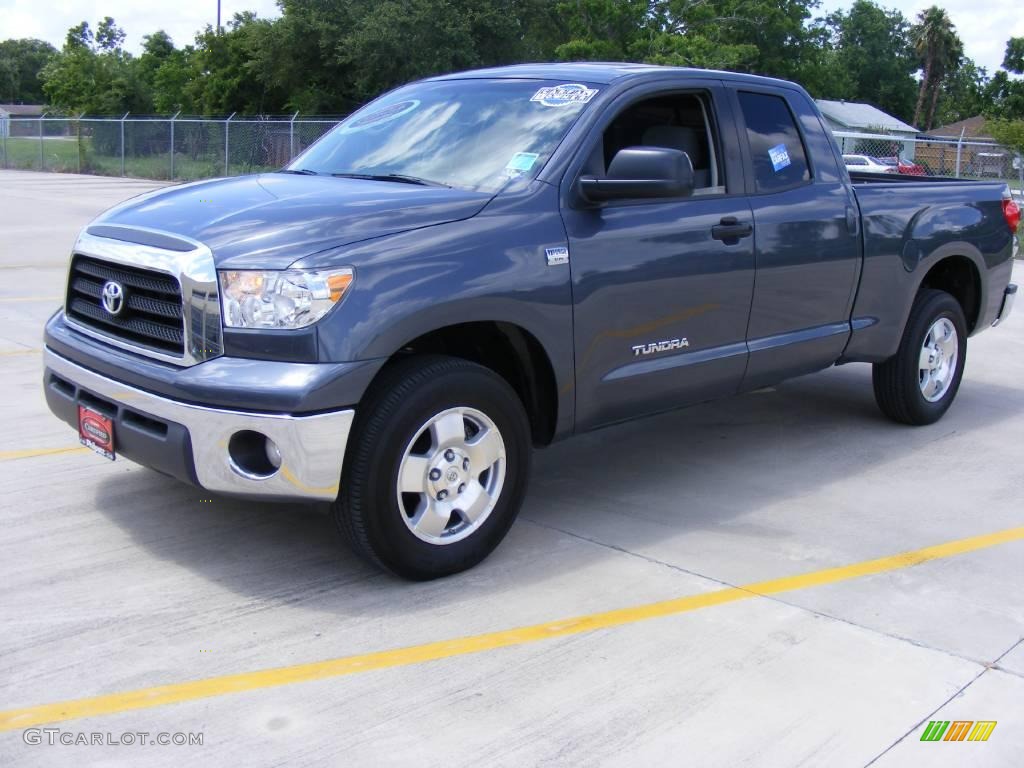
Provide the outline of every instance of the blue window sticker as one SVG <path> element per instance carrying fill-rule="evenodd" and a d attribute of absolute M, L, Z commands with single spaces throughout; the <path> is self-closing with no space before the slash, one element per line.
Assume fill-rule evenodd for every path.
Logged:
<path fill-rule="evenodd" d="M 528 172 L 534 165 L 539 157 L 539 154 L 535 153 L 520 152 L 513 155 L 505 168 L 511 175 Z"/>
<path fill-rule="evenodd" d="M 539 89 L 531 98 L 531 102 L 536 102 L 549 107 L 561 107 L 573 104 L 586 104 L 598 93 L 598 89 L 593 89 L 578 83 L 572 84 L 562 84 Z"/>
<path fill-rule="evenodd" d="M 778 172 L 791 165 L 791 161 L 784 143 L 769 149 L 769 154 L 774 171 Z"/>

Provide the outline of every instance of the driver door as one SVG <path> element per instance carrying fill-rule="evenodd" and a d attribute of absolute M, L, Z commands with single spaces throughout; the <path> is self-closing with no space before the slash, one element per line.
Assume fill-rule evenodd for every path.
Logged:
<path fill-rule="evenodd" d="M 732 393 L 738 389 L 747 363 L 746 333 L 754 285 L 753 216 L 745 195 L 735 130 L 728 103 L 716 80 L 687 91 L 659 89 L 622 99 L 609 107 L 607 118 L 598 123 L 581 159 L 566 173 L 562 213 L 568 236 L 574 303 L 574 341 L 576 360 L 576 424 L 579 431 Z M 696 171 L 694 195 L 680 198 L 612 201 L 597 205 L 585 203 L 574 190 L 579 175 L 601 175 L 618 149 L 644 145 L 686 150 Z"/>

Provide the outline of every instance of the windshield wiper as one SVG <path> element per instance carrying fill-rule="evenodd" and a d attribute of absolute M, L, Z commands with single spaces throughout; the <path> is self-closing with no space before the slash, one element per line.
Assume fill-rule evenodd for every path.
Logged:
<path fill-rule="evenodd" d="M 319 175 L 318 172 L 310 169 L 282 169 L 277 172 L 284 173 L 300 175 Z"/>
<path fill-rule="evenodd" d="M 370 180 L 379 181 L 387 181 L 435 187 L 451 188 L 450 186 L 442 183 L 414 176 L 394 173 L 382 174 L 346 173 L 331 173 L 334 177 Z"/>

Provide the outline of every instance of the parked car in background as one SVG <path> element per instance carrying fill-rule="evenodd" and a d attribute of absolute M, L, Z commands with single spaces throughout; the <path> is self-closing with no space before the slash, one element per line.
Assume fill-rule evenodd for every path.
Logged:
<path fill-rule="evenodd" d="M 897 172 L 895 167 L 884 163 L 877 158 L 868 155 L 850 154 L 843 154 L 843 160 L 847 170 L 863 172 L 884 173 L 893 173 Z"/>
<path fill-rule="evenodd" d="M 918 164 L 896 157 L 886 157 L 877 159 L 887 166 L 895 170 L 900 174 L 916 176 L 924 176 L 929 175 L 928 170 L 922 165 Z"/>

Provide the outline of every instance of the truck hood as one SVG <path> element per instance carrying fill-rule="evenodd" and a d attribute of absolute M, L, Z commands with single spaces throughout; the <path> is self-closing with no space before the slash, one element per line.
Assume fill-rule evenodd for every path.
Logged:
<path fill-rule="evenodd" d="M 357 179 L 268 173 L 259 175 L 214 180 L 176 186 L 131 199 L 102 215 L 94 224 L 142 227 L 185 236 L 202 242 L 211 249 L 218 267 L 282 269 L 299 259 L 324 250 L 380 236 L 470 218 L 479 212 L 491 198 L 490 194 L 453 189 Z"/>

